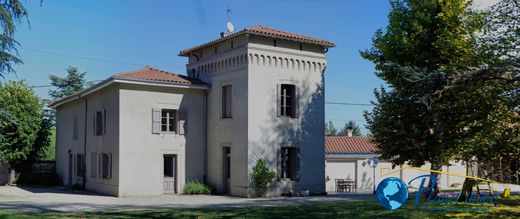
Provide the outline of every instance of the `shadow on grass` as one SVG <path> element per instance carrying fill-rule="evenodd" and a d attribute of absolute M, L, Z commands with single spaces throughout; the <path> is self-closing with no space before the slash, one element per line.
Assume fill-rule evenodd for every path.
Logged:
<path fill-rule="evenodd" d="M 343 202 L 326 203 L 306 205 L 274 207 L 259 207 L 237 208 L 215 209 L 169 209 L 138 211 L 93 212 L 73 213 L 58 212 L 34 213 L 7 211 L 0 211 L 0 218 L 10 218 L 14 217 L 19 218 L 89 218 L 147 218 L 151 219 L 156 218 L 520 218 L 520 196 L 516 196 L 508 199 L 503 199 L 498 207 L 489 206 L 488 210 L 474 211 L 455 210 L 442 212 L 435 212 L 423 209 L 421 206 L 415 206 L 411 200 L 402 208 L 394 211 L 390 211 L 383 209 L 376 201 L 365 201 Z M 481 205 L 473 204 L 453 204 L 453 206 L 437 205 L 432 207 L 482 207 Z"/>

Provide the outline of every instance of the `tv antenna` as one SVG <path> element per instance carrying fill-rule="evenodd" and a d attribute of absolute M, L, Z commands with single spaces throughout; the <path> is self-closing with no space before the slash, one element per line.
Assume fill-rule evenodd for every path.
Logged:
<path fill-rule="evenodd" d="M 234 9 L 240 6 L 241 5 L 236 5 L 232 6 L 228 6 L 226 11 L 227 17 L 227 25 L 226 23 L 228 33 L 230 33 L 234 32 L 235 29 L 234 26 L 230 20 L 230 15 L 233 11 L 233 9 Z"/>

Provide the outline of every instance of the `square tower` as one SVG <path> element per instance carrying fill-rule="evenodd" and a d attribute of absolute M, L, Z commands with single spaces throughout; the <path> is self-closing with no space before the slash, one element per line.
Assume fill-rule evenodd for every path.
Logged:
<path fill-rule="evenodd" d="M 252 26 L 237 32 L 224 34 L 218 39 L 180 52 L 180 56 L 188 57 L 189 61 L 187 68 L 188 76 L 197 78 L 211 85 L 207 97 L 207 141 L 206 145 L 207 175 L 207 182 L 216 188 L 219 193 L 245 197 L 251 197 L 255 195 L 253 183 L 250 176 L 253 168 L 259 159 L 266 159 L 270 168 L 278 174 L 269 187 L 268 196 L 275 196 L 287 193 L 295 194 L 306 190 L 316 194 L 325 193 L 324 114 L 324 85 L 323 76 L 327 62 L 325 54 L 328 49 L 335 46 L 334 42 L 297 34 L 285 32 L 262 26 Z"/>

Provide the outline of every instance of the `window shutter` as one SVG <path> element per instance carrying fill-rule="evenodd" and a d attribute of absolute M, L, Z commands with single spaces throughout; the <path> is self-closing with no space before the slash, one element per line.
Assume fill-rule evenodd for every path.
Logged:
<path fill-rule="evenodd" d="M 93 115 L 93 132 L 94 136 L 98 135 L 96 133 L 96 112 L 94 112 Z"/>
<path fill-rule="evenodd" d="M 106 133 L 106 111 L 104 108 L 102 111 L 102 135 L 105 135 Z"/>
<path fill-rule="evenodd" d="M 295 167 L 294 167 L 296 175 L 295 178 L 296 181 L 299 181 L 300 179 L 300 172 L 301 174 L 300 167 L 301 160 L 300 157 L 301 159 L 300 148 L 298 147 L 296 148 L 295 149 L 295 154 L 296 152 L 295 156 L 296 160 L 295 158 Z"/>
<path fill-rule="evenodd" d="M 98 177 L 101 178 L 103 177 L 102 172 L 102 155 L 104 154 L 100 153 L 98 156 Z"/>
<path fill-rule="evenodd" d="M 91 154 L 91 178 L 95 178 L 97 177 L 97 173 L 96 169 L 97 170 L 96 166 L 97 160 L 97 154 L 93 152 Z"/>
<path fill-rule="evenodd" d="M 280 147 L 278 147 L 277 150 L 276 154 L 277 164 L 277 177 L 279 181 L 282 177 L 282 158 L 281 160 L 282 155 L 282 151 Z"/>
<path fill-rule="evenodd" d="M 186 135 L 187 133 L 187 112 L 183 110 L 182 111 L 178 111 L 178 134 L 181 135 Z"/>
<path fill-rule="evenodd" d="M 294 114 L 293 114 L 295 118 L 298 118 L 299 116 L 300 100 L 300 95 L 298 86 L 295 85 L 294 92 L 295 92 L 294 97 L 294 104 L 293 102 L 294 110 Z"/>
<path fill-rule="evenodd" d="M 152 109 L 152 134 L 160 134 L 161 130 L 161 109 L 157 108 L 153 108 L 155 109 Z"/>
<path fill-rule="evenodd" d="M 277 97 L 276 95 L 277 101 L 276 106 L 277 116 L 281 116 L 281 84 L 277 84 L 277 91 L 276 93 Z"/>
<path fill-rule="evenodd" d="M 111 179 L 112 177 L 112 153 L 109 153 L 108 156 L 109 156 L 108 167 L 108 177 L 106 178 Z"/>

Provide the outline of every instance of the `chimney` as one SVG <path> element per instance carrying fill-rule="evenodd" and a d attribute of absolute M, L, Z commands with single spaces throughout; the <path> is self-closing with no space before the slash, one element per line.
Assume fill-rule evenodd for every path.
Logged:
<path fill-rule="evenodd" d="M 348 138 L 352 137 L 353 131 L 353 129 L 350 125 L 347 129 L 347 137 L 350 137 Z"/>

